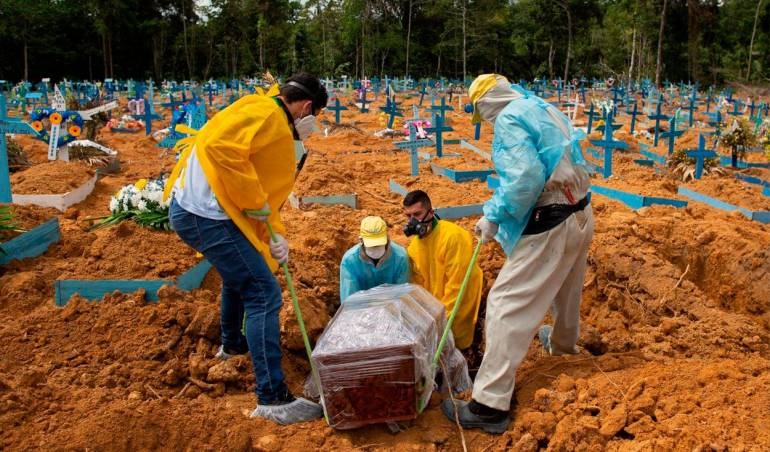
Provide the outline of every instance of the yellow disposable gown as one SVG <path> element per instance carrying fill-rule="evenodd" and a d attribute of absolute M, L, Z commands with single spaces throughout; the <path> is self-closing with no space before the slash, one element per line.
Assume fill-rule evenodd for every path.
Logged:
<path fill-rule="evenodd" d="M 473 253 L 473 246 L 471 234 L 459 226 L 449 221 L 439 220 L 433 230 L 424 238 L 413 237 L 407 250 L 412 266 L 412 282 L 423 286 L 445 305 L 448 315 L 452 311 Z M 473 341 L 474 328 L 478 315 L 483 281 L 482 270 L 475 263 L 452 328 L 457 348 L 464 349 L 469 347 Z"/>
<path fill-rule="evenodd" d="M 269 235 L 266 224 L 248 217 L 243 213 L 244 209 L 261 209 L 267 201 L 271 209 L 268 220 L 276 233 L 285 235 L 285 228 L 281 221 L 279 209 L 288 197 L 294 182 L 295 161 L 293 135 L 289 125 L 289 119 L 274 98 L 258 95 L 247 95 L 212 117 L 197 134 L 190 138 L 166 184 L 167 189 L 171 188 L 186 165 L 188 154 L 194 147 L 201 165 L 213 192 L 223 209 L 249 240 L 264 256 L 271 270 L 275 271 L 278 265 L 269 252 Z"/>

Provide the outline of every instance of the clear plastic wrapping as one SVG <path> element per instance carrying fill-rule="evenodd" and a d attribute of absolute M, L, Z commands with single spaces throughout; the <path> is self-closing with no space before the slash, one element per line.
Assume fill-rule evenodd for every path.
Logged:
<path fill-rule="evenodd" d="M 435 369 L 431 369 L 431 363 L 446 323 L 446 313 L 443 304 L 420 286 L 409 284 L 380 286 L 353 294 L 345 300 L 318 340 L 311 357 L 318 373 L 325 411 L 331 427 L 342 429 L 348 429 L 374 423 L 391 422 L 413 419 L 418 415 L 418 407 L 426 405 L 434 388 Z M 470 385 L 465 362 L 455 348 L 451 333 L 442 353 L 445 362 L 452 362 L 451 367 L 460 367 L 459 385 Z M 453 382 L 459 378 L 454 376 L 449 379 Z M 458 354 L 462 362 L 457 361 Z"/>

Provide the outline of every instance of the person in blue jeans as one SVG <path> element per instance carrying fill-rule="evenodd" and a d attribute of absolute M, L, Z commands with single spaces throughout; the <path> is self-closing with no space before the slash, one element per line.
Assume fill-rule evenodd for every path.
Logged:
<path fill-rule="evenodd" d="M 315 115 L 326 105 L 328 95 L 318 79 L 308 74 L 298 74 L 289 78 L 282 87 L 267 94 L 245 96 L 217 114 L 195 135 L 184 140 L 179 160 L 166 183 L 166 197 L 173 196 L 169 212 L 171 226 L 183 241 L 204 255 L 218 271 L 222 279 L 221 308 L 221 346 L 215 357 L 225 360 L 240 354 L 250 353 L 257 384 L 258 404 L 250 417 L 262 417 L 284 425 L 319 418 L 323 413 L 322 406 L 303 398 L 296 398 L 287 387 L 281 365 L 279 314 L 282 303 L 282 291 L 274 274 L 279 264 L 288 263 L 289 249 L 279 211 L 292 189 L 295 171 L 295 148 L 313 128 Z"/>

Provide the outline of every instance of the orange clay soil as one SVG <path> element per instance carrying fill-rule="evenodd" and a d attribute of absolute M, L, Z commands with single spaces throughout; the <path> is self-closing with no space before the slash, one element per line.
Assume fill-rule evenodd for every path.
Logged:
<path fill-rule="evenodd" d="M 498 437 L 470 429 L 461 437 L 455 424 L 440 414 L 437 396 L 423 413 L 396 435 L 380 424 L 351 431 L 334 431 L 322 420 L 286 427 L 246 416 L 255 405 L 254 380 L 249 360 L 241 357 L 222 363 L 212 358 L 219 344 L 218 300 L 220 283 L 216 271 L 210 271 L 201 288 L 188 294 L 166 286 L 158 303 L 144 303 L 142 293 L 110 295 L 97 304 L 74 297 L 64 309 L 53 306 L 53 282 L 58 278 L 164 278 L 178 276 L 199 259 L 172 234 L 141 229 L 130 223 L 89 233 L 90 217 L 107 215 L 110 196 L 126 183 L 168 172 L 175 160 L 142 134 L 102 134 L 96 137 L 119 152 L 121 172 L 101 178 L 91 196 L 62 214 L 50 209 L 20 208 L 25 225 L 59 216 L 63 239 L 42 256 L 0 267 L 0 449 L 7 450 L 421 450 L 487 450 L 767 450 L 770 446 L 770 312 L 770 228 L 736 213 L 726 213 L 696 202 L 683 209 L 659 206 L 634 211 L 599 195 L 592 197 L 597 229 L 590 250 L 582 307 L 581 354 L 568 357 L 549 357 L 535 338 L 518 373 L 510 428 Z M 338 306 L 338 264 L 344 251 L 356 242 L 358 224 L 365 215 L 379 214 L 390 224 L 393 240 L 406 245 L 399 196 L 389 192 L 389 178 L 410 189 L 423 188 L 440 207 L 482 202 L 492 193 L 481 183 L 457 184 L 429 172 L 429 163 L 420 163 L 420 176 L 411 177 L 408 152 L 394 150 L 393 139 L 377 139 L 372 133 L 383 128 L 378 113 L 360 114 L 349 99 L 344 100 L 352 108 L 342 114 L 344 126 L 332 127 L 333 115 L 324 114 L 328 137 L 318 133 L 306 143 L 311 152 L 294 188 L 297 196 L 357 193 L 360 209 L 312 204 L 282 210 L 291 246 L 290 267 L 311 338 L 318 336 Z M 639 155 L 630 150 L 627 156 L 617 152 L 616 175 L 607 182 L 598 177 L 593 182 L 642 194 L 675 197 L 676 181 L 630 162 Z M 280 317 L 285 370 L 290 388 L 298 394 L 310 372 L 283 275 L 279 272 L 285 300 Z M 697 190 L 756 209 L 769 207 L 757 196 L 745 194 L 745 203 L 736 199 L 733 175 L 687 184 Z M 485 294 L 505 259 L 498 244 L 484 244 L 478 261 L 485 273 Z M 456 111 L 446 114 L 458 137 L 473 137 L 468 115 Z M 479 148 L 490 151 L 491 128 L 484 124 Z M 60 165 L 62 174 L 80 171 L 80 165 Z M 471 231 L 477 218 L 465 218 L 457 222 Z M 766 170 L 749 170 L 751 174 L 767 178 Z M 167 121 L 155 121 L 154 130 L 167 126 Z"/>

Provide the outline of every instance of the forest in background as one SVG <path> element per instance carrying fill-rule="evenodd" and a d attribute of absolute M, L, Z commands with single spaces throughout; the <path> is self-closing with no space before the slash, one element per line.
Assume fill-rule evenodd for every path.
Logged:
<path fill-rule="evenodd" d="M 199 3 L 193 0 L 0 0 L 0 79 L 37 81 L 43 77 L 98 80 L 103 78 L 188 79 L 231 78 L 254 75 L 268 70 L 280 76 L 303 70 L 323 76 L 392 76 L 468 78 L 484 72 L 500 72 L 514 79 L 540 77 L 569 79 L 580 77 L 665 80 L 719 84 L 728 81 L 761 84 L 770 83 L 770 0 L 251 0 L 214 0 Z"/>

